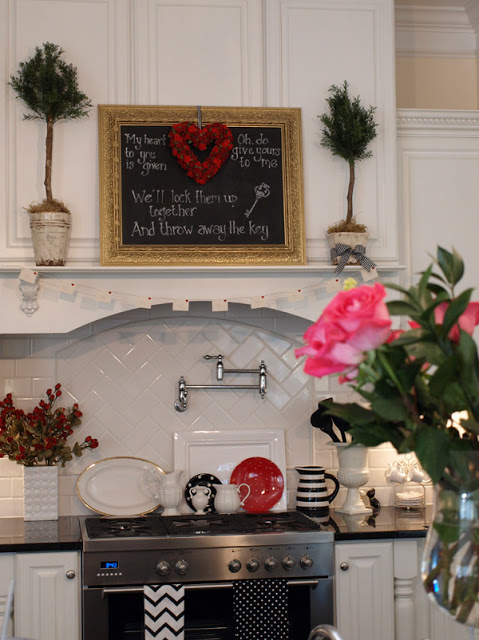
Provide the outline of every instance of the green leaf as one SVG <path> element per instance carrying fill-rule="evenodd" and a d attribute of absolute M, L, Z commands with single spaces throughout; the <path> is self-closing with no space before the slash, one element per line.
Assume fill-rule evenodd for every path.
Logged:
<path fill-rule="evenodd" d="M 479 420 L 479 362 L 476 343 L 470 335 L 463 331 L 460 331 L 460 339 L 456 349 L 456 353 L 459 360 L 459 381 L 469 401 L 469 406 L 476 420 Z"/>
<path fill-rule="evenodd" d="M 444 360 L 444 353 L 438 345 L 432 342 L 417 342 L 407 347 L 407 350 L 410 355 L 427 363 L 433 365 L 438 365 Z"/>
<path fill-rule="evenodd" d="M 405 346 L 419 342 L 423 340 L 425 335 L 424 329 L 419 327 L 420 328 L 411 329 L 406 331 L 390 344 L 391 347 L 401 346 Z"/>
<path fill-rule="evenodd" d="M 369 425 L 375 421 L 375 417 L 373 412 L 355 403 L 343 403 L 325 402 L 321 403 L 328 408 L 325 412 L 325 415 L 337 416 L 344 419 L 352 425 Z"/>
<path fill-rule="evenodd" d="M 430 305 L 432 301 L 432 297 L 430 293 L 427 288 L 427 284 L 428 284 L 431 273 L 432 273 L 433 265 L 430 265 L 422 274 L 419 282 L 417 288 L 419 300 L 422 306 Z"/>
<path fill-rule="evenodd" d="M 388 398 L 378 397 L 373 400 L 371 405 L 373 410 L 382 418 L 386 420 L 390 420 L 396 422 L 405 420 L 407 416 L 407 412 L 402 402 L 399 397 L 390 397 Z"/>
<path fill-rule="evenodd" d="M 439 398 L 445 391 L 447 385 L 457 380 L 457 370 L 458 360 L 456 356 L 451 356 L 446 359 L 440 364 L 435 372 L 431 377 L 430 382 L 430 392 Z"/>
<path fill-rule="evenodd" d="M 456 379 L 455 381 L 445 387 L 441 395 L 441 398 L 445 408 L 446 413 L 450 414 L 458 411 L 467 410 L 469 405 L 463 389 Z"/>
<path fill-rule="evenodd" d="M 455 300 L 451 302 L 446 311 L 443 322 L 443 326 L 445 334 L 449 334 L 450 330 L 456 323 L 467 308 L 473 291 L 473 289 L 467 289 L 458 296 Z"/>
<path fill-rule="evenodd" d="M 350 432 L 353 441 L 368 447 L 374 447 L 384 443 L 390 442 L 396 447 L 402 436 L 398 434 L 397 430 L 392 424 L 388 425 L 384 425 L 379 422 L 372 427 L 374 428 L 361 426 L 356 426 L 351 429 Z"/>
<path fill-rule="evenodd" d="M 410 294 L 409 293 L 408 289 L 405 288 L 397 284 L 387 282 L 389 283 L 384 283 L 386 288 L 398 291 L 406 295 Z"/>
<path fill-rule="evenodd" d="M 439 246 L 437 249 L 437 261 L 448 282 L 453 286 L 461 279 L 464 273 L 464 264 L 462 259 L 454 249 L 452 253 Z"/>
<path fill-rule="evenodd" d="M 424 469 L 435 483 L 439 481 L 449 461 L 449 448 L 450 440 L 448 436 L 445 432 L 432 427 L 425 426 L 417 432 L 415 440 L 415 452 L 421 464 Z"/>
<path fill-rule="evenodd" d="M 388 310 L 391 315 L 403 315 L 410 316 L 416 313 L 417 308 L 407 302 L 403 301 L 390 301 L 386 303 Z"/>

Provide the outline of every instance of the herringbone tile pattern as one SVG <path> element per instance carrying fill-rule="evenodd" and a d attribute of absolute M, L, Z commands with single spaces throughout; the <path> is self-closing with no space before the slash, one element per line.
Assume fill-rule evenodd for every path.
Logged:
<path fill-rule="evenodd" d="M 57 352 L 56 375 L 71 398 L 65 398 L 65 402 L 78 402 L 84 414 L 83 422 L 76 434 L 79 439 L 90 434 L 100 440 L 100 447 L 68 465 L 67 474 L 78 474 L 96 459 L 114 456 L 131 455 L 151 460 L 166 470 L 173 469 L 173 434 L 178 431 L 190 430 L 278 428 L 285 431 L 287 465 L 303 464 L 311 460 L 311 380 L 302 372 L 301 363 L 294 356 L 294 349 L 297 345 L 285 338 L 253 327 L 223 320 L 194 318 L 170 318 L 159 320 L 133 323 L 86 338 Z M 190 390 L 188 397 L 188 409 L 182 414 L 174 409 L 180 375 L 190 384 L 216 384 L 215 362 L 202 360 L 204 355 L 225 355 L 225 368 L 257 368 L 262 359 L 268 367 L 268 393 L 263 401 L 255 390 Z M 257 376 L 225 374 L 224 383 L 256 384 Z"/>

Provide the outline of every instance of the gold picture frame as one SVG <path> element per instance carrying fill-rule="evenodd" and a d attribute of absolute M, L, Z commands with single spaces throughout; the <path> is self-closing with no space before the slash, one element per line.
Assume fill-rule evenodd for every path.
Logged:
<path fill-rule="evenodd" d="M 203 107 L 163 106 L 99 105 L 100 235 L 100 261 L 103 266 L 220 266 L 305 265 L 304 212 L 301 125 L 301 110 L 296 108 Z M 200 128 L 216 122 L 226 125 L 235 135 L 230 156 L 215 176 L 205 184 L 199 184 L 180 167 L 169 146 L 169 132 L 174 124 L 188 122 Z M 191 147 L 202 162 L 201 152 Z"/>

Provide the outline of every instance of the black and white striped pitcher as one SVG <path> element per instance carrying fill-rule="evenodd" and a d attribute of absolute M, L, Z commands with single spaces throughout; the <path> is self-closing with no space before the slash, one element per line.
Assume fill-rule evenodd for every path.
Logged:
<path fill-rule="evenodd" d="M 329 504 L 336 496 L 339 490 L 340 484 L 335 476 L 326 472 L 324 468 L 319 466 L 306 466 L 304 467 L 295 467 L 300 476 L 296 495 L 296 509 L 307 514 L 316 514 L 327 513 L 329 509 Z M 332 480 L 335 485 L 333 492 L 329 495 L 325 480 L 326 478 Z"/>

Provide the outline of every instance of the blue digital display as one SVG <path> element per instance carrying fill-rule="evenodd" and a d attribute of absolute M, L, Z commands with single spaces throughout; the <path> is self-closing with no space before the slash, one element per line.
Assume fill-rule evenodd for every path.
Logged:
<path fill-rule="evenodd" d="M 101 564 L 101 568 L 104 569 L 118 569 L 119 567 L 119 562 L 117 561 L 102 561 Z"/>

